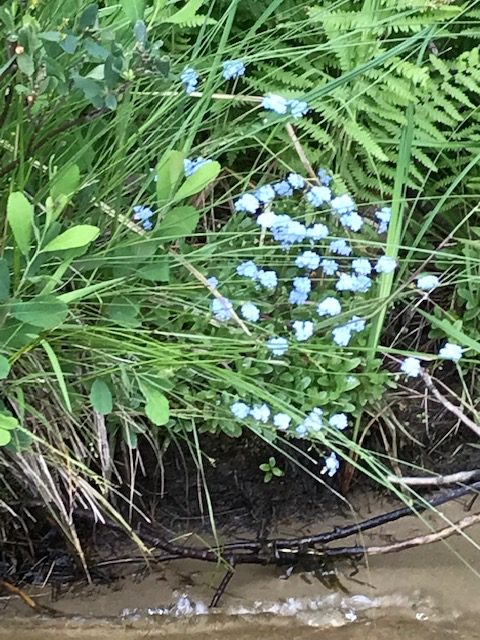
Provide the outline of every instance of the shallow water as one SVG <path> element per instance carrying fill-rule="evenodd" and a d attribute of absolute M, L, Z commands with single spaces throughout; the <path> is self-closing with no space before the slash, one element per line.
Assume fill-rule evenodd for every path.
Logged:
<path fill-rule="evenodd" d="M 350 579 L 347 571 L 339 576 L 350 595 L 328 591 L 319 581 L 295 574 L 287 580 L 279 579 L 280 571 L 271 567 L 241 566 L 230 583 L 219 610 L 209 614 L 204 604 L 209 601 L 223 574 L 221 568 L 194 561 L 185 560 L 157 565 L 146 578 L 131 574 L 107 587 L 95 586 L 72 590 L 52 604 L 49 591 L 30 588 L 29 593 L 44 603 L 64 613 L 67 617 L 52 619 L 32 615 L 15 598 L 0 598 L 1 623 L 0 640 L 89 640 L 157 638 L 176 640 L 181 638 L 204 639 L 254 640 L 258 638 L 344 640 L 348 639 L 379 640 L 480 639 L 480 611 L 478 605 L 480 590 L 480 526 L 468 531 L 470 540 L 458 535 L 446 543 L 438 543 L 386 556 L 372 557 L 355 577 L 360 583 Z M 445 526 L 445 522 L 429 515 L 423 525 L 412 517 L 363 536 L 364 544 L 381 544 L 428 532 L 430 527 Z M 443 515 L 455 521 L 465 515 L 463 505 L 458 503 L 444 508 Z M 289 524 L 278 533 L 307 533 Z M 343 524 L 339 518 L 332 525 Z"/>

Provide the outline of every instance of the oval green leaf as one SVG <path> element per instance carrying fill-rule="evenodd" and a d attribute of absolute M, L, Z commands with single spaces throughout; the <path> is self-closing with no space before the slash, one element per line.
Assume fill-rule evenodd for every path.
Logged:
<path fill-rule="evenodd" d="M 172 208 L 166 215 L 155 230 L 154 236 L 167 241 L 171 241 L 191 235 L 194 231 L 199 221 L 200 213 L 195 208 L 188 206 Z"/>
<path fill-rule="evenodd" d="M 198 193 L 211 183 L 219 174 L 222 166 L 216 161 L 210 161 L 202 166 L 186 179 L 175 194 L 175 199 L 178 200 L 186 198 Z"/>
<path fill-rule="evenodd" d="M 12 304 L 10 311 L 12 316 L 23 323 L 44 329 L 50 329 L 62 323 L 68 315 L 68 307 L 64 302 L 53 296 L 46 296 L 37 298 L 27 302 L 16 302 Z"/>
<path fill-rule="evenodd" d="M 91 225 L 79 225 L 71 228 L 62 233 L 48 243 L 42 250 L 44 252 L 63 251 L 71 249 L 83 247 L 85 246 L 97 238 L 100 232 L 98 227 Z"/>
<path fill-rule="evenodd" d="M 30 244 L 34 217 L 34 210 L 33 206 L 21 192 L 14 192 L 10 194 L 7 203 L 7 219 L 13 234 L 16 244 L 23 255 L 27 255 L 30 248 Z"/>
<path fill-rule="evenodd" d="M 5 357 L 0 355 L 0 380 L 7 378 L 10 371 L 10 365 L 9 360 Z"/>
<path fill-rule="evenodd" d="M 103 415 L 106 415 L 112 412 L 113 406 L 112 394 L 108 385 L 102 379 L 96 379 L 93 384 L 90 391 L 90 400 L 93 407 L 97 412 Z"/>
<path fill-rule="evenodd" d="M 146 402 L 145 407 L 145 411 L 146 415 L 155 426 L 164 426 L 169 420 L 169 404 L 168 400 L 162 392 L 150 385 L 145 383 L 141 383 L 141 390 L 144 396 Z"/>

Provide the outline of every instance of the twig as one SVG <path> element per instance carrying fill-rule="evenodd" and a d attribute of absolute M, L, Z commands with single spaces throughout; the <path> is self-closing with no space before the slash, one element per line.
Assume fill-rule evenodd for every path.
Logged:
<path fill-rule="evenodd" d="M 22 590 L 11 583 L 3 579 L 0 579 L 0 587 L 4 588 L 11 593 L 19 597 L 28 607 L 32 609 L 38 613 L 43 613 L 56 616 L 61 615 L 61 613 L 54 609 L 44 605 L 40 604 L 30 596 Z"/>
<path fill-rule="evenodd" d="M 223 595 L 235 572 L 234 568 L 234 564 L 232 561 L 229 568 L 226 572 L 217 588 L 213 597 L 210 603 L 209 608 L 216 608 L 218 605 Z"/>
<path fill-rule="evenodd" d="M 480 438 L 480 426 L 464 414 L 461 409 L 452 403 L 440 393 L 434 384 L 431 377 L 426 371 L 422 370 L 421 375 L 427 387 L 441 404 L 448 410 L 456 416 Z"/>
<path fill-rule="evenodd" d="M 456 533 L 458 533 L 475 524 L 480 522 L 480 513 L 467 516 L 461 520 L 433 533 L 422 536 L 417 536 L 395 543 L 388 545 L 364 547 L 346 547 L 326 550 L 326 555 L 330 556 L 341 555 L 339 556 L 366 555 L 370 556 L 379 555 L 383 555 L 437 542 L 446 539 Z"/>
<path fill-rule="evenodd" d="M 308 159 L 292 125 L 288 122 L 285 126 L 288 134 L 297 153 L 302 163 L 306 170 L 315 181 L 319 184 L 319 179 Z"/>
<path fill-rule="evenodd" d="M 446 475 L 431 476 L 425 477 L 410 477 L 388 476 L 387 480 L 393 484 L 402 484 L 408 486 L 442 486 L 457 483 L 465 483 L 480 476 L 480 470 L 474 470 L 470 471 L 464 471 Z"/>

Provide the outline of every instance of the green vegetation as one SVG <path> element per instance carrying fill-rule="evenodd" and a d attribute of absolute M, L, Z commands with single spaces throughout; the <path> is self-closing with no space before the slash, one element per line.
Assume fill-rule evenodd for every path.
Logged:
<path fill-rule="evenodd" d="M 177 441 L 189 447 L 202 471 L 202 433 L 241 437 L 245 428 L 300 465 L 318 463 L 318 480 L 335 475 L 340 459 L 396 492 L 388 477 L 397 464 L 394 447 L 374 456 L 367 443 L 377 420 L 396 430 L 388 395 L 397 385 L 424 384 L 417 360 L 440 380 L 448 369 L 459 413 L 476 424 L 475 380 L 470 375 L 480 351 L 478 304 L 480 277 L 478 208 L 480 143 L 480 3 L 439 0 L 347 0 L 317 4 L 291 0 L 185 0 L 105 0 L 95 5 L 83 0 L 14 1 L 0 7 L 0 33 L 4 45 L 0 59 L 0 209 L 3 224 L 0 264 L 0 469 L 42 499 L 70 536 L 74 535 L 64 495 L 121 519 L 111 500 L 120 494 L 131 501 L 135 484 L 134 453 L 142 440 L 159 452 Z M 354 259 L 368 258 L 376 274 L 339 292 L 335 275 L 314 262 L 299 267 L 295 260 L 307 250 L 336 260 L 345 274 Z M 243 195 L 285 180 L 292 172 L 308 182 L 248 213 L 239 201 Z M 286 231 L 255 223 L 259 211 L 287 216 L 306 230 L 325 223 L 330 233 L 285 239 Z M 236 267 L 250 260 L 277 278 L 273 282 L 239 274 Z M 334 199 L 350 194 L 352 206 L 312 198 L 311 187 L 324 187 Z M 303 303 L 290 301 L 295 277 L 312 282 Z M 274 457 L 260 467 L 266 483 L 284 474 Z M 242 60 L 247 69 L 226 80 L 224 62 Z M 341 311 L 316 312 L 324 298 L 339 298 Z M 332 254 L 330 241 L 348 241 L 353 255 Z M 120 454 L 130 467 L 127 492 L 116 464 Z M 419 286 L 418 276 L 437 275 L 439 286 Z M 261 100 L 270 93 L 288 101 L 269 108 Z M 287 339 L 287 350 L 272 348 L 272 337 Z M 391 210 L 384 225 L 377 212 Z M 8 505 L 8 481 L 0 497 Z M 348 216 L 361 214 L 361 228 Z M 208 162 L 188 163 L 201 155 Z"/>

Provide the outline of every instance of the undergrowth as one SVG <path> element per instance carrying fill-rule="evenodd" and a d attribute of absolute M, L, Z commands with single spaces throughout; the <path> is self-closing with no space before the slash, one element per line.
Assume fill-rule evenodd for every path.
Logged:
<path fill-rule="evenodd" d="M 399 467 L 393 450 L 377 457 L 366 446 L 379 416 L 392 425 L 387 390 L 453 359 L 461 385 L 458 414 L 477 424 L 475 393 L 468 378 L 479 351 L 477 225 L 480 68 L 477 3 L 365 1 L 312 4 L 285 1 L 153 3 L 127 0 L 96 5 L 79 0 L 38 2 L 1 7 L 2 40 L 0 126 L 0 192 L 3 226 L 0 274 L 2 411 L 0 415 L 0 465 L 41 498 L 78 548 L 71 512 L 79 505 L 121 520 L 126 529 L 136 510 L 136 476 L 143 467 L 137 441 L 147 440 L 158 457 L 174 442 L 189 447 L 203 478 L 202 432 L 223 433 L 236 438 L 247 428 L 323 482 L 341 467 L 343 489 L 348 489 L 355 468 L 398 495 L 389 475 Z M 349 274 L 353 259 L 366 258 L 377 275 L 359 290 Z M 345 240 L 351 250 L 331 273 L 321 271 L 320 260 L 333 258 L 331 242 Z M 295 240 L 282 243 L 272 212 L 296 225 Z M 271 276 L 241 276 L 236 267 L 250 259 Z M 5 474 L 0 506 L 14 514 L 9 478 Z M 341 300 L 341 311 L 320 313 L 316 308 L 327 298 Z M 293 174 L 303 181 L 293 195 L 277 186 Z M 242 61 L 246 69 L 225 80 L 225 61 Z M 397 315 L 405 319 L 403 335 L 392 335 L 388 328 Z M 273 458 L 261 466 L 273 483 L 279 474 Z M 318 254 L 309 267 L 294 261 L 306 250 Z M 337 287 L 338 269 L 351 278 L 346 289 Z M 327 236 L 306 233 L 322 223 L 329 226 Z M 272 349 L 272 337 L 287 340 L 287 349 Z M 289 299 L 305 285 L 308 301 Z M 262 201 L 256 196 L 269 185 L 275 194 Z M 321 202 L 310 194 L 323 187 L 328 193 Z M 420 277 L 436 276 L 433 286 L 422 286 Z M 421 319 L 422 337 L 408 329 Z"/>

